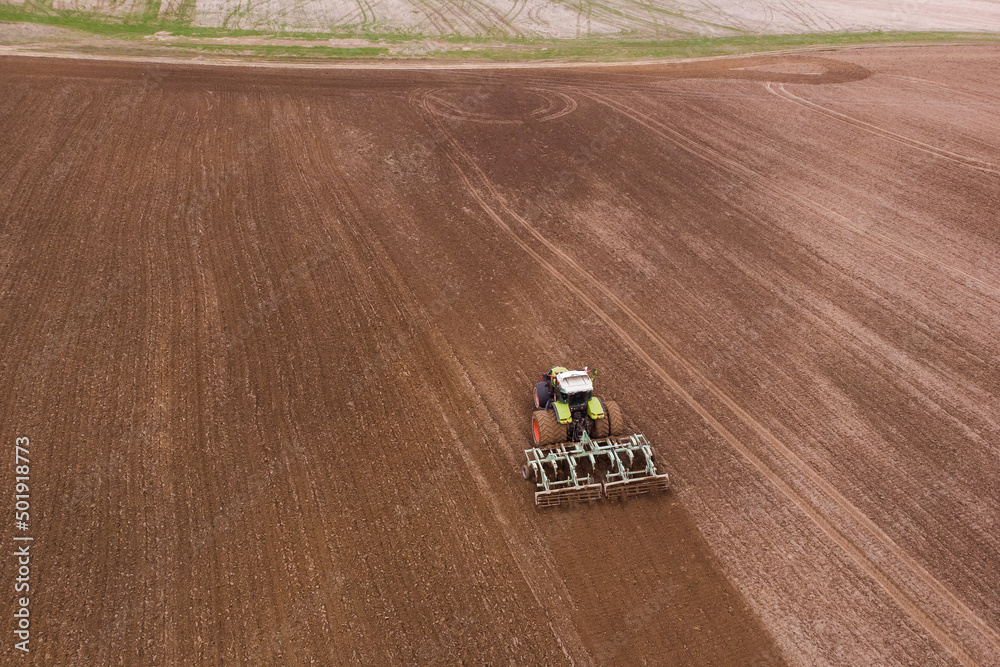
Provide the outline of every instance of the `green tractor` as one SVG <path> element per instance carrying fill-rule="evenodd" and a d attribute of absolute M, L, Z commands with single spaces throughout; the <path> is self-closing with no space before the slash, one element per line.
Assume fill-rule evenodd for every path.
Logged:
<path fill-rule="evenodd" d="M 657 469 L 652 446 L 642 433 L 623 436 L 624 422 L 621 411 L 615 402 L 594 396 L 593 386 L 596 373 L 585 368 L 580 372 L 556 366 L 551 368 L 535 386 L 534 395 L 535 410 L 532 416 L 533 447 L 525 451 L 526 460 L 521 469 L 523 478 L 535 484 L 535 505 L 541 507 L 550 507 L 575 502 L 592 502 L 605 498 L 612 500 L 669 490 L 669 476 Z"/>
<path fill-rule="evenodd" d="M 534 390 L 534 401 L 536 409 L 532 417 L 532 435 L 535 448 L 543 448 L 565 442 L 579 442 L 585 434 L 594 439 L 623 435 L 624 422 L 621 410 L 614 401 L 602 399 L 594 395 L 593 390 L 596 372 L 588 369 L 572 371 L 560 366 L 555 366 L 543 375 L 543 380 L 537 383 Z"/>

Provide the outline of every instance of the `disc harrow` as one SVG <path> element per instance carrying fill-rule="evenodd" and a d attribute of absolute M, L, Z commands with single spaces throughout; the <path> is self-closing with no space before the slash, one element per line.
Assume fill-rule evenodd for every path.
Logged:
<path fill-rule="evenodd" d="M 669 489 L 668 474 L 657 472 L 654 462 L 655 456 L 648 440 L 640 434 L 614 438 L 592 439 L 585 432 L 579 442 L 568 442 L 546 447 L 537 447 L 525 450 L 527 462 L 522 468 L 523 477 L 536 483 L 535 504 L 543 508 L 575 502 L 592 502 L 602 498 L 619 499 Z"/>

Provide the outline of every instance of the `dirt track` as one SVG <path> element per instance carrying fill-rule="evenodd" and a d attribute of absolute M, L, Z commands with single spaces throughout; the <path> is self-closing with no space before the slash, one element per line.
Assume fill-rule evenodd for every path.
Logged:
<path fill-rule="evenodd" d="M 598 71 L 424 72 L 273 72 L 19 59 L 0 60 L 0 411 L 3 443 L 25 434 L 33 440 L 37 664 L 353 663 L 682 664 L 1000 664 L 998 341 L 1000 318 L 1000 61 L 995 47 L 876 50 Z M 535 376 L 551 362 L 598 366 L 601 393 L 619 401 L 631 426 L 651 438 L 675 484 L 669 496 L 539 513 L 520 474 Z"/>

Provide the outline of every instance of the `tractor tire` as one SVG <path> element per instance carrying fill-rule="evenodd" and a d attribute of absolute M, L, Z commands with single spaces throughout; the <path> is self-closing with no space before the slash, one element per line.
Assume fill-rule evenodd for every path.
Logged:
<path fill-rule="evenodd" d="M 601 401 L 607 414 L 607 419 L 610 429 L 610 435 L 615 437 L 623 435 L 625 428 L 623 414 L 616 402 L 608 400 L 609 401 Z"/>
<path fill-rule="evenodd" d="M 598 398 L 603 408 L 604 408 L 605 416 L 599 419 L 594 420 L 591 432 L 591 437 L 595 439 L 601 439 L 611 437 L 610 424 L 606 404 L 603 399 Z"/>
<path fill-rule="evenodd" d="M 566 440 L 566 427 L 558 422 L 554 412 L 546 410 L 538 410 L 533 413 L 532 420 L 532 438 L 535 447 L 542 447 L 557 444 Z"/>
<path fill-rule="evenodd" d="M 537 410 L 545 410 L 547 407 L 551 397 L 548 386 L 545 382 L 538 382 L 535 387 L 534 394 L 534 403 Z"/>

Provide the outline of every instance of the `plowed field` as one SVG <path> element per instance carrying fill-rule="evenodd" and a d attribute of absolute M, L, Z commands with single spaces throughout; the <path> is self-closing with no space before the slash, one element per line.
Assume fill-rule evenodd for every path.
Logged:
<path fill-rule="evenodd" d="M 36 664 L 921 664 L 1000 664 L 1000 372 L 1000 49 L 970 46 L 867 50 L 640 67 L 453 71 L 275 70 L 8 58 L 0 61 L 0 431 L 5 446 L 30 436 L 32 456 L 32 654 Z M 674 488 L 668 495 L 539 511 L 520 475 L 536 378 L 552 363 L 598 367 L 598 391 L 623 406 L 628 426 L 651 439 Z M 11 613 L 5 612 L 3 654 L 14 656 Z M 4 590 L 16 575 L 10 557 L 2 559 Z M 10 546 L 14 523 L 4 520 L 0 537 Z"/>

